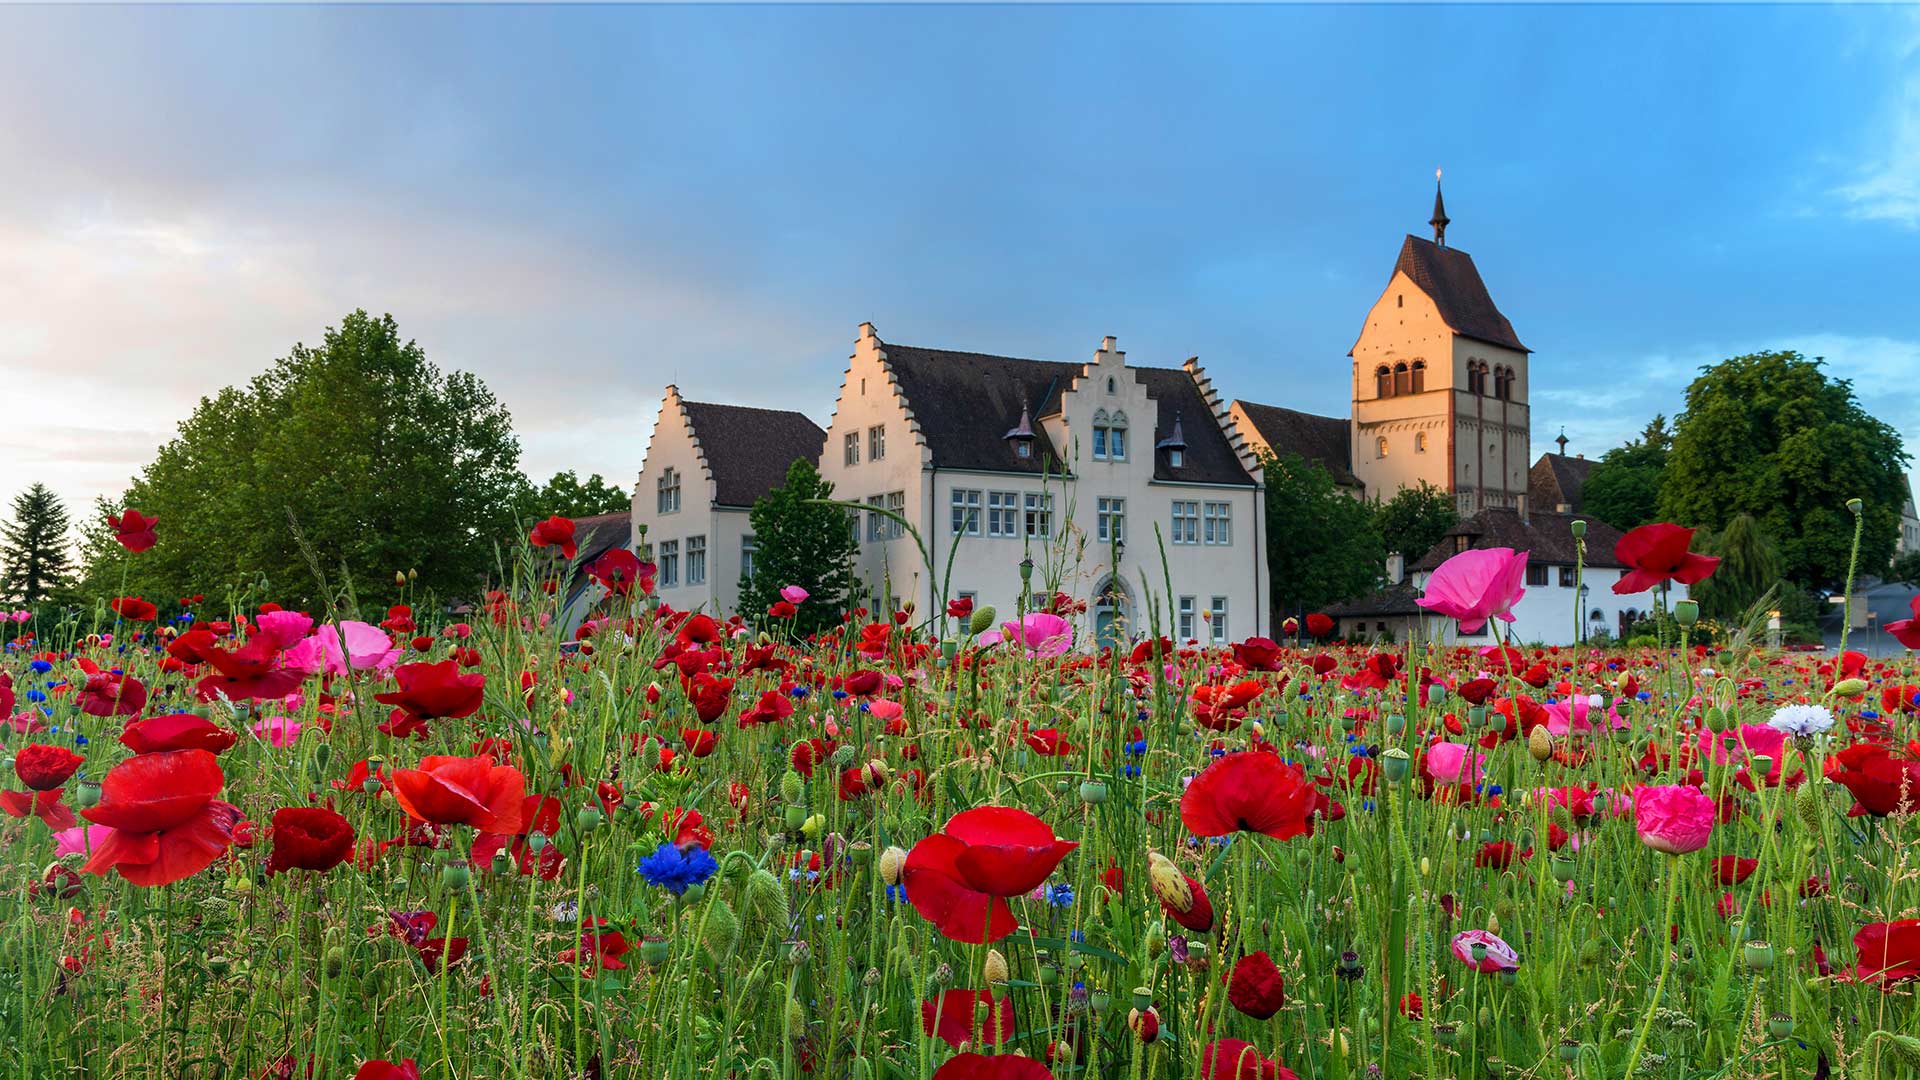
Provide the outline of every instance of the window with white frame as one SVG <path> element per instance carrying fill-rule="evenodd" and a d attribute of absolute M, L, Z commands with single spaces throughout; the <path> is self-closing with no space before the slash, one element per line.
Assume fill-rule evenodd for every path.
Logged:
<path fill-rule="evenodd" d="M 663 541 L 659 544 L 658 577 L 659 586 L 664 588 L 677 586 L 679 577 L 679 541 Z"/>
<path fill-rule="evenodd" d="M 875 461 L 883 459 L 885 452 L 885 430 L 884 425 L 875 425 L 868 428 L 868 458 Z"/>
<path fill-rule="evenodd" d="M 740 560 L 742 578 L 751 578 L 754 571 L 754 559 L 757 552 L 756 538 L 752 535 L 742 535 Z"/>
<path fill-rule="evenodd" d="M 1209 502 L 1204 503 L 1203 512 L 1203 542 L 1208 545 L 1231 545 L 1231 504 L 1227 502 Z"/>
<path fill-rule="evenodd" d="M 859 464 L 860 458 L 860 437 L 858 432 L 849 432 L 844 437 L 843 443 L 844 447 L 844 465 L 853 466 Z"/>
<path fill-rule="evenodd" d="M 875 542 L 884 540 L 886 536 L 886 518 L 882 514 L 869 510 L 867 514 L 866 540 Z M 882 495 L 869 496 L 865 501 L 868 506 L 878 509 L 886 506 L 886 496 Z"/>
<path fill-rule="evenodd" d="M 1177 603 L 1177 633 L 1180 640 L 1184 641 L 1194 638 L 1195 602 L 1195 596 L 1180 596 Z"/>
<path fill-rule="evenodd" d="M 1048 538 L 1051 534 L 1052 493 L 1029 493 L 1024 495 L 1024 532 L 1027 537 Z"/>
<path fill-rule="evenodd" d="M 1103 410 L 1097 410 L 1093 419 L 1093 457 L 1097 460 L 1126 460 L 1126 418 L 1123 411 L 1110 416 Z"/>
<path fill-rule="evenodd" d="M 657 512 L 663 514 L 677 512 L 680 507 L 680 476 L 677 470 L 668 467 L 662 473 L 657 483 Z"/>
<path fill-rule="evenodd" d="M 982 532 L 981 514 L 982 492 L 978 489 L 963 489 L 957 488 L 952 490 L 950 498 L 952 532 L 957 535 L 978 536 Z"/>
<path fill-rule="evenodd" d="M 1170 536 L 1170 542 L 1174 544 L 1199 544 L 1200 505 L 1198 501 L 1174 500 L 1172 504 L 1172 514 Z"/>
<path fill-rule="evenodd" d="M 988 497 L 987 536 L 992 537 L 1013 537 L 1019 534 L 1019 496 L 1017 492 L 990 491 Z"/>
<path fill-rule="evenodd" d="M 688 585 L 697 585 L 704 584 L 706 580 L 706 536 L 700 535 L 686 538 L 686 580 Z"/>
<path fill-rule="evenodd" d="M 1124 541 L 1125 535 L 1125 499 L 1117 497 L 1102 497 L 1097 500 L 1097 538 L 1100 543 L 1107 544 Z"/>
<path fill-rule="evenodd" d="M 1228 596 L 1212 596 L 1209 613 L 1210 638 L 1212 642 L 1218 644 L 1229 640 Z"/>
<path fill-rule="evenodd" d="M 905 535 L 905 527 L 903 521 L 899 518 L 889 516 L 885 520 L 885 537 L 889 540 L 899 539 Z M 904 517 L 905 505 L 905 492 L 896 491 L 885 495 L 885 505 L 887 509 Z"/>

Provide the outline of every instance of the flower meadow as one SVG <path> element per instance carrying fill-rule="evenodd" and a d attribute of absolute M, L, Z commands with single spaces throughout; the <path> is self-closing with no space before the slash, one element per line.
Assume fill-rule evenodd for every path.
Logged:
<path fill-rule="evenodd" d="M 1525 553 L 1472 550 L 1437 570 L 1422 602 L 1438 615 L 1493 627 L 1489 645 L 1341 643 L 1323 615 L 1223 647 L 1171 640 L 1142 625 L 1123 646 L 1090 646 L 1085 598 L 1046 592 L 1012 613 L 871 599 L 811 640 L 788 632 L 804 588 L 745 618 L 674 611 L 651 598 L 652 567 L 624 550 L 579 567 L 569 521 L 537 525 L 502 584 L 468 608 L 283 607 L 259 590 L 170 602 L 118 596 L 89 625 L 7 617 L 0 684 L 5 790 L 0 793 L 0 1065 L 10 1077 L 791 1077 L 1037 1080 L 1047 1077 L 1864 1077 L 1920 1075 L 1919 673 L 1911 660 L 1769 652 L 1745 634 L 1709 647 L 1526 648 L 1499 633 L 1524 581 Z M 1714 572 L 1677 525 L 1627 534 L 1628 585 L 1660 596 Z M 137 559 L 164 524 L 130 509 L 119 519 L 128 559 Z M 584 578 L 601 598 L 575 627 L 564 601 Z M 1920 646 L 1914 621 L 1886 628 Z M 1658 599 L 1685 626 L 1690 604 Z"/>

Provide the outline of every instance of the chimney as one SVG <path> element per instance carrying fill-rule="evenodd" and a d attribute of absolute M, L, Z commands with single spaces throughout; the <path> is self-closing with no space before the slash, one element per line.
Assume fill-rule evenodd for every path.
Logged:
<path fill-rule="evenodd" d="M 1403 553 L 1395 551 L 1387 556 L 1386 565 L 1386 574 L 1387 582 L 1391 585 L 1401 584 L 1405 576 L 1405 558 Z"/>

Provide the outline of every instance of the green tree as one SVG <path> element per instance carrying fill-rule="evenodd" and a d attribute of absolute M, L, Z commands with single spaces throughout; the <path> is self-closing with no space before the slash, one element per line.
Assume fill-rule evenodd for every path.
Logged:
<path fill-rule="evenodd" d="M 583 482 L 572 469 L 558 472 L 542 486 L 527 485 L 521 505 L 519 520 L 540 519 L 553 515 L 576 518 L 628 511 L 631 506 L 630 493 L 605 481 L 598 473 L 592 474 Z"/>
<path fill-rule="evenodd" d="M 1752 514 L 1738 514 L 1720 533 L 1697 535 L 1694 547 L 1703 553 L 1720 556 L 1720 565 L 1712 576 L 1689 589 L 1689 595 L 1700 603 L 1701 613 L 1708 618 L 1724 620 L 1738 618 L 1770 588 L 1782 582 L 1782 563 L 1779 551 Z"/>
<path fill-rule="evenodd" d="M 1898 537 L 1899 512 L 1905 497 L 1901 474 L 1908 458 L 1896 431 L 1861 408 L 1848 381 L 1828 377 L 1819 358 L 1809 360 L 1794 352 L 1769 352 L 1732 358 L 1705 368 L 1687 390 L 1685 411 L 1678 418 L 1659 505 L 1661 515 L 1679 523 L 1722 530 L 1739 514 L 1749 514 L 1778 546 L 1786 579 L 1815 588 L 1839 588 L 1847 573 L 1855 525 L 1846 501 L 1859 497 L 1866 506 L 1858 570 L 1865 575 L 1886 569 Z"/>
<path fill-rule="evenodd" d="M 1423 481 L 1416 486 L 1403 488 L 1385 503 L 1376 503 L 1373 513 L 1374 526 L 1388 552 L 1401 552 L 1409 563 L 1416 561 L 1443 538 L 1447 531 L 1459 522 L 1459 515 L 1451 495 L 1431 483 Z"/>
<path fill-rule="evenodd" d="M 159 541 L 151 550 L 129 559 L 95 532 L 89 542 L 89 580 L 97 587 L 116 588 L 124 565 L 128 592 L 167 597 L 265 580 L 267 593 L 278 602 L 312 603 L 321 598 L 318 582 L 289 522 L 295 519 L 321 569 L 338 589 L 343 566 L 361 602 L 383 604 L 393 598 L 395 571 L 417 569 L 417 590 L 451 596 L 473 595 L 495 563 L 495 540 L 514 531 L 515 498 L 524 488 L 510 416 L 480 379 L 467 372 L 442 373 L 412 341 L 403 341 L 393 318 L 354 311 L 314 349 L 302 344 L 243 387 L 229 387 L 202 401 L 118 502 L 161 517 Z"/>
<path fill-rule="evenodd" d="M 1905 552 L 1893 559 L 1886 580 L 1920 586 L 1920 550 Z"/>
<path fill-rule="evenodd" d="M 756 544 L 751 575 L 742 579 L 742 613 L 755 616 L 779 600 L 782 587 L 795 584 L 809 591 L 809 599 L 799 606 L 795 630 L 805 635 L 837 626 L 845 600 L 851 564 L 857 550 L 844 509 L 816 501 L 830 499 L 834 485 L 822 479 L 812 462 L 797 458 L 790 467 L 784 484 L 758 499 L 749 514 Z"/>
<path fill-rule="evenodd" d="M 1595 463 L 1581 491 L 1581 512 L 1624 530 L 1658 520 L 1660 491 L 1664 481 L 1672 440 L 1664 415 L 1656 415 L 1639 437 L 1607 452 Z"/>
<path fill-rule="evenodd" d="M 1277 618 L 1305 613 L 1332 603 L 1362 595 L 1379 586 L 1387 552 L 1368 504 L 1342 492 L 1324 467 L 1291 453 L 1279 459 L 1269 454 L 1262 457 L 1266 502 L 1267 552 L 1272 610 Z"/>
<path fill-rule="evenodd" d="M 72 569 L 72 558 L 68 546 L 69 515 L 57 496 L 43 484 L 36 482 L 12 501 L 12 519 L 0 527 L 0 598 L 31 606 L 45 601 L 66 585 Z"/>

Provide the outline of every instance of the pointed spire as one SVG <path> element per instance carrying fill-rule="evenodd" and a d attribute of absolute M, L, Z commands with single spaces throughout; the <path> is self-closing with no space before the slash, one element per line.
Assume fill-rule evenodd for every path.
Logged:
<path fill-rule="evenodd" d="M 1003 438 L 1009 440 L 1019 440 L 1030 441 L 1035 438 L 1028 405 L 1023 403 L 1018 425 L 1007 431 Z"/>
<path fill-rule="evenodd" d="M 1568 440 L 1564 432 L 1563 426 L 1559 435 L 1554 441 L 1558 444 L 1560 456 L 1564 456 Z"/>
<path fill-rule="evenodd" d="M 1441 188 L 1441 170 L 1436 168 L 1436 192 L 1433 213 L 1429 223 L 1434 228 L 1434 242 L 1440 246 L 1445 246 L 1444 232 L 1449 221 L 1445 211 Z"/>
<path fill-rule="evenodd" d="M 1180 413 L 1176 411 L 1172 429 L 1168 436 L 1157 443 L 1156 449 L 1173 450 L 1184 450 L 1186 446 Z"/>

